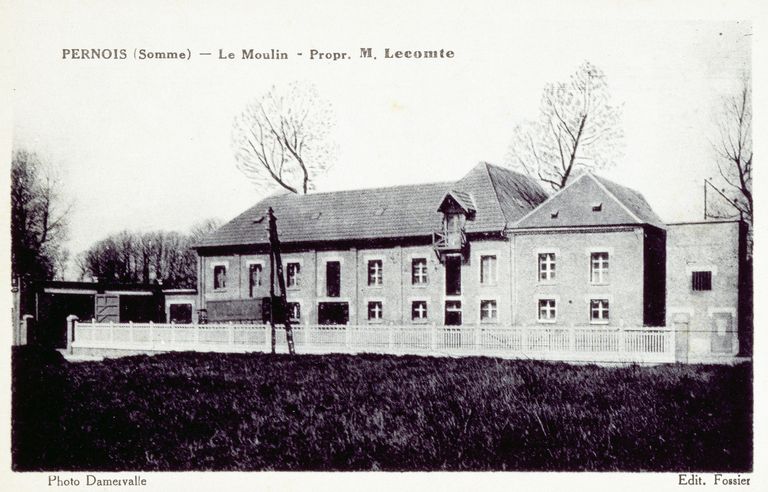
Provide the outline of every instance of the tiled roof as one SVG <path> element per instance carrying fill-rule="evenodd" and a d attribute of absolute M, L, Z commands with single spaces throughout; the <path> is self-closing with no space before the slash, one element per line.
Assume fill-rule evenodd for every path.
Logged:
<path fill-rule="evenodd" d="M 592 177 L 601 183 L 622 203 L 643 222 L 663 228 L 664 223 L 656 214 L 647 202 L 641 193 L 604 178 L 593 174 Z"/>
<path fill-rule="evenodd" d="M 379 239 L 386 238 L 428 237 L 441 226 L 442 215 L 436 211 L 442 198 L 452 190 L 471 200 L 477 210 L 474 219 L 466 222 L 466 232 L 501 232 L 511 221 L 516 220 L 531 210 L 536 203 L 530 197 L 538 197 L 541 201 L 545 195 L 540 186 L 532 179 L 507 169 L 481 163 L 460 180 L 453 183 L 437 183 L 300 195 L 292 194 L 274 195 L 266 198 L 213 233 L 201 239 L 195 247 L 207 247 L 261 244 L 268 242 L 265 222 L 253 223 L 265 215 L 269 207 L 273 208 L 277 219 L 278 235 L 282 243 Z M 510 187 L 514 190 L 525 191 L 525 198 L 519 196 L 501 187 Z"/>
<path fill-rule="evenodd" d="M 625 224 L 648 224 L 663 228 L 664 224 L 653 211 L 640 193 L 590 173 L 585 173 L 575 179 L 527 215 L 514 224 L 513 228 L 540 228 L 586 226 L 599 226 Z M 592 210 L 596 206 L 600 210 Z"/>

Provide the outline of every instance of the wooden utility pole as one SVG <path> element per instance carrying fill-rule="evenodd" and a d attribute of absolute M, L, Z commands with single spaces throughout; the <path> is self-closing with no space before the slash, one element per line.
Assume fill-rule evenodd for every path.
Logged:
<path fill-rule="evenodd" d="M 288 347 L 290 355 L 294 355 L 295 351 L 293 335 L 287 301 L 285 280 L 283 270 L 275 216 L 271 206 L 268 210 L 268 227 L 270 246 L 270 293 L 271 297 L 270 304 L 270 319 L 272 334 L 272 353 L 275 353 L 275 346 L 276 342 L 275 333 L 275 321 L 274 317 L 275 305 L 275 287 L 274 283 L 275 271 L 277 274 L 278 286 L 280 290 L 280 299 L 282 319 L 285 328 Z"/>

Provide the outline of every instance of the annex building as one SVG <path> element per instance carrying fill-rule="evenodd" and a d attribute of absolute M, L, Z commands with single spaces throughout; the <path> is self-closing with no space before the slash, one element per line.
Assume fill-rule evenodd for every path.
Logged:
<path fill-rule="evenodd" d="M 286 194 L 269 196 L 195 245 L 199 255 L 197 305 L 210 322 L 245 321 L 261 323 L 268 319 L 270 306 L 269 242 L 263 217 L 270 206 L 276 215 L 286 283 L 289 314 L 294 323 L 317 325 L 391 325 L 592 326 L 599 330 L 630 326 L 686 326 L 675 338 L 682 360 L 693 354 L 705 360 L 731 357 L 744 352 L 749 335 L 740 315 L 748 306 L 744 285 L 745 227 L 740 221 L 716 221 L 664 224 L 639 192 L 590 173 L 583 173 L 551 197 L 531 178 L 504 168 L 481 162 L 458 181 L 302 195 Z"/>

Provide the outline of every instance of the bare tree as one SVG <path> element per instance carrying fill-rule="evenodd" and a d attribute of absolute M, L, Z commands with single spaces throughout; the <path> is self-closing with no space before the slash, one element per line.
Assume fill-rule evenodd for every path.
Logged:
<path fill-rule="evenodd" d="M 713 145 L 717 158 L 717 165 L 721 182 L 725 184 L 720 189 L 729 203 L 735 210 L 736 214 L 741 216 L 751 229 L 753 222 L 752 167 L 753 159 L 751 119 L 752 121 L 752 98 L 751 85 L 749 75 L 744 75 L 742 84 L 737 94 L 724 99 L 721 112 L 718 118 L 718 135 Z M 710 208 L 710 217 L 723 218 L 728 215 L 733 216 L 724 211 Z"/>
<path fill-rule="evenodd" d="M 331 164 L 335 148 L 328 140 L 329 130 L 333 123 L 331 105 L 320 99 L 314 86 L 291 83 L 284 92 L 274 87 L 264 95 L 247 106 L 235 120 L 233 130 L 233 144 L 238 167 L 254 184 L 259 191 L 267 191 L 278 186 L 290 192 L 305 194 L 313 188 L 314 179 L 326 171 Z"/>
<path fill-rule="evenodd" d="M 222 222 L 217 219 L 207 219 L 194 225 L 188 234 L 171 231 L 153 231 L 140 233 L 125 231 L 111 235 L 97 242 L 76 259 L 81 279 L 97 277 L 100 281 L 150 284 L 157 282 L 167 287 L 195 287 L 197 279 L 197 255 L 190 247 L 207 233 L 216 229 Z"/>
<path fill-rule="evenodd" d="M 193 224 L 189 231 L 190 240 L 193 244 L 201 239 L 208 234 L 213 232 L 223 225 L 222 220 L 217 218 L 208 218 Z"/>
<path fill-rule="evenodd" d="M 610 93 L 604 73 L 587 61 L 574 72 L 568 81 L 546 84 L 541 101 L 539 119 L 522 123 L 515 128 L 508 156 L 509 165 L 535 178 L 557 190 L 565 186 L 571 177 L 586 169 L 598 170 L 611 166 L 621 154 L 623 135 L 620 123 L 621 117 L 621 108 L 611 103 Z"/>

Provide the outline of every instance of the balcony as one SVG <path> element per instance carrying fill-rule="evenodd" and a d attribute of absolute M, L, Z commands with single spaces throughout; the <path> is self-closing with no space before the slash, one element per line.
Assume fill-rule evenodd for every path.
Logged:
<path fill-rule="evenodd" d="M 452 231 L 448 232 L 444 231 L 434 231 L 432 235 L 432 242 L 436 253 L 440 258 L 443 254 L 452 253 L 460 253 L 465 254 L 468 249 L 468 243 L 463 229 L 458 231 Z"/>

